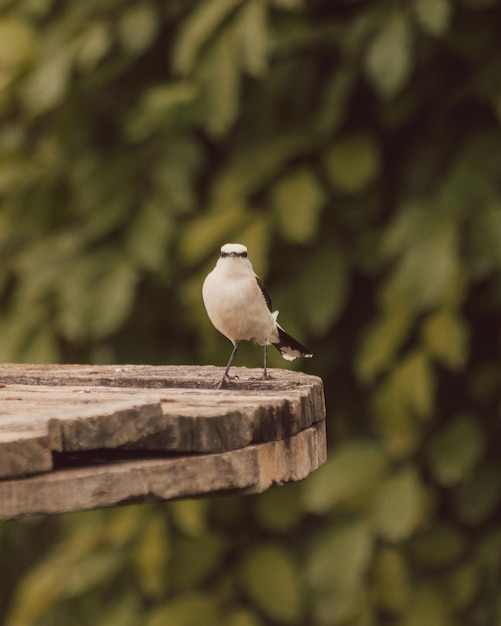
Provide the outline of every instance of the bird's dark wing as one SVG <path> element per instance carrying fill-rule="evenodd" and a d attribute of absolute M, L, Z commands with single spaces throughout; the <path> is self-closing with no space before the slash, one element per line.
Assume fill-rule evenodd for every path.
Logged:
<path fill-rule="evenodd" d="M 267 305 L 271 313 L 272 309 L 272 303 L 271 298 L 264 285 L 264 284 L 261 279 L 257 276 L 256 277 L 257 283 L 262 293 Z"/>

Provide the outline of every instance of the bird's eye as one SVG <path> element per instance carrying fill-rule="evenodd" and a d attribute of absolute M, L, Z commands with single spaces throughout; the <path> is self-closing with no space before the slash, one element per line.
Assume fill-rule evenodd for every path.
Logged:
<path fill-rule="evenodd" d="M 244 259 L 245 258 L 248 256 L 248 253 L 246 252 L 242 252 L 241 255 Z"/>
<path fill-rule="evenodd" d="M 221 252 L 221 257 L 223 258 L 228 256 L 228 253 L 224 252 Z"/>

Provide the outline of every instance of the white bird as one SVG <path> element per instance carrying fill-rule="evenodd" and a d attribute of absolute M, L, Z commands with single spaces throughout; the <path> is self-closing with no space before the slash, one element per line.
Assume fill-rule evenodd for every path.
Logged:
<path fill-rule="evenodd" d="M 229 371 L 240 343 L 244 340 L 253 340 L 264 348 L 264 361 L 263 380 L 270 377 L 267 371 L 267 345 L 274 345 L 285 359 L 292 360 L 301 356 L 311 357 L 312 353 L 283 330 L 277 323 L 278 311 L 272 312 L 271 299 L 259 277 L 255 274 L 245 245 L 229 243 L 222 246 L 220 256 L 215 267 L 205 279 L 202 290 L 203 300 L 209 317 L 215 328 L 233 343 L 233 350 L 223 376 L 216 387 L 221 388 L 229 377 Z"/>

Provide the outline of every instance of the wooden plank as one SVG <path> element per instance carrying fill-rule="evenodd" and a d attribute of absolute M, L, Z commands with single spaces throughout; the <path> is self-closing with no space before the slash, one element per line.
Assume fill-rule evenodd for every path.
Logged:
<path fill-rule="evenodd" d="M 205 453 L 237 449 L 253 443 L 271 441 L 287 438 L 326 418 L 322 384 L 318 378 L 284 370 L 272 370 L 275 377 L 272 381 L 255 380 L 260 371 L 237 367 L 239 378 L 229 389 L 217 390 L 212 388 L 215 372 L 220 373 L 219 368 L 133 366 L 117 367 L 0 365 L 0 436 L 0 477 L 10 477 L 51 470 L 51 452 L 123 447 L 131 449 L 162 450 Z M 182 384 L 178 387 L 157 388 L 160 380 L 172 385 L 180 380 Z"/>
<path fill-rule="evenodd" d="M 204 496 L 220 493 L 256 493 L 291 480 L 300 480 L 324 462 L 326 457 L 325 408 L 322 383 L 319 378 L 285 370 L 272 370 L 273 380 L 260 380 L 261 371 L 235 367 L 236 378 L 222 391 L 213 387 L 222 372 L 221 368 L 207 367 L 0 365 L 0 519 L 10 519 L 34 513 L 62 513 L 143 501 Z"/>
<path fill-rule="evenodd" d="M 286 482 L 301 480 L 325 461 L 325 422 L 318 423 L 284 440 L 252 445 L 230 452 L 169 458 L 142 459 L 104 465 L 98 465 L 58 470 L 45 474 L 21 479 L 0 481 L 0 519 L 11 519 L 34 513 L 52 514 L 93 509 L 137 502 L 212 495 L 220 493 L 259 493 L 274 485 L 280 485 Z"/>

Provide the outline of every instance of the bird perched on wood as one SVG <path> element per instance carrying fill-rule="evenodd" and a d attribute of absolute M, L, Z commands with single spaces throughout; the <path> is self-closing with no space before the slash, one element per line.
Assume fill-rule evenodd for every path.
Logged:
<path fill-rule="evenodd" d="M 233 343 L 233 349 L 222 378 L 216 387 L 221 388 L 229 377 L 229 371 L 240 343 L 244 340 L 253 340 L 264 348 L 264 366 L 262 379 L 270 378 L 267 369 L 267 346 L 272 344 L 286 360 L 293 360 L 301 356 L 311 357 L 312 353 L 283 330 L 277 322 L 278 311 L 272 312 L 272 305 L 270 297 L 260 279 L 255 273 L 248 257 L 247 249 L 243 244 L 229 243 L 222 246 L 220 256 L 214 269 L 209 273 L 204 282 L 202 291 L 203 299 L 208 315 L 215 328 Z"/>

